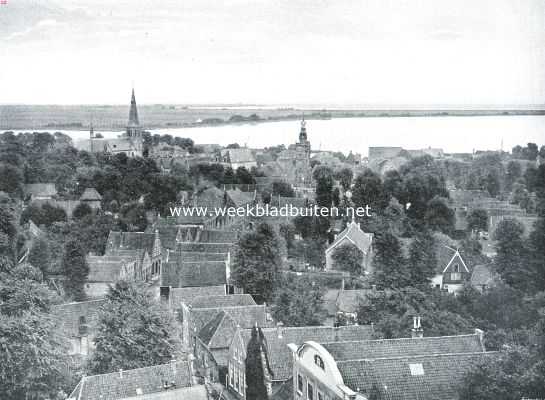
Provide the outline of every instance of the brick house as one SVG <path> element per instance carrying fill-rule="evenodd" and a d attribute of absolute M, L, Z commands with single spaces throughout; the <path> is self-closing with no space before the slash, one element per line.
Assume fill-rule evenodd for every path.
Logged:
<path fill-rule="evenodd" d="M 337 235 L 334 241 L 328 247 L 325 251 L 326 266 L 325 270 L 332 270 L 336 269 L 334 264 L 333 256 L 335 249 L 341 246 L 349 244 L 355 246 L 362 254 L 361 264 L 362 268 L 362 274 L 367 274 L 372 273 L 372 262 L 373 254 L 372 250 L 373 234 L 364 232 L 360 227 L 360 225 L 354 221 L 351 221 L 341 233 Z"/>

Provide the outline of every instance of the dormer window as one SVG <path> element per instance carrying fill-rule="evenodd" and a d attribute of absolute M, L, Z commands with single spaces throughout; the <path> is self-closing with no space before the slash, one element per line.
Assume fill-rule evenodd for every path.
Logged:
<path fill-rule="evenodd" d="M 314 357 L 314 361 L 317 366 L 319 366 L 323 371 L 325 368 L 324 363 L 322 359 L 319 355 L 315 355 Z"/>

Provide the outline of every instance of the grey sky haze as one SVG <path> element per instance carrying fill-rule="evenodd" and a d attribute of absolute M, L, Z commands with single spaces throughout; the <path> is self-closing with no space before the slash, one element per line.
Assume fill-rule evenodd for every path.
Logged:
<path fill-rule="evenodd" d="M 414 105 L 545 104 L 545 2 L 538 0 L 375 0 L 236 0 L 222 1 L 200 0 L 153 1 L 135 0 L 8 0 L 8 4 L 0 6 L 0 103 L 53 104 L 126 104 L 131 85 L 135 83 L 139 103 L 221 103 L 377 105 L 400 104 Z"/>

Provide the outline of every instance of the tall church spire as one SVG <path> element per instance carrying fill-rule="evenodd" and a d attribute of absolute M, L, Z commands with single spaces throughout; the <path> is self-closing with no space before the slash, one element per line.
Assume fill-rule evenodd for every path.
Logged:
<path fill-rule="evenodd" d="M 135 97 L 134 88 L 132 89 L 131 106 L 130 104 L 129 118 L 129 126 L 139 126 L 139 124 L 137 108 Z"/>

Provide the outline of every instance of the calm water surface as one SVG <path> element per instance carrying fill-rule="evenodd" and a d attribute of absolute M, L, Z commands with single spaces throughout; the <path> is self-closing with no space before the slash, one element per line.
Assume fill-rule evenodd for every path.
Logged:
<path fill-rule="evenodd" d="M 367 155 L 368 146 L 400 146 L 407 149 L 415 149 L 427 147 L 441 147 L 447 152 L 470 152 L 474 149 L 481 150 L 499 150 L 503 139 L 503 150 L 510 150 L 514 145 L 534 142 L 540 145 L 545 145 L 545 116 L 485 116 L 467 117 L 398 117 L 350 118 L 307 121 L 307 131 L 313 150 L 352 151 Z M 225 145 L 235 142 L 257 148 L 282 144 L 288 145 L 297 141 L 299 130 L 299 121 L 282 121 L 266 123 L 216 126 L 195 128 L 152 129 L 152 134 L 170 134 L 174 136 L 188 137 L 201 144 L 214 143 Z M 62 131 L 76 140 L 87 138 L 89 133 L 82 131 Z M 100 132 L 106 137 L 116 136 L 120 132 Z"/>

